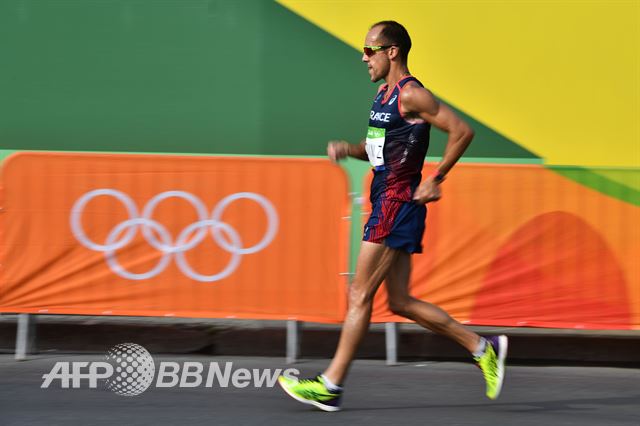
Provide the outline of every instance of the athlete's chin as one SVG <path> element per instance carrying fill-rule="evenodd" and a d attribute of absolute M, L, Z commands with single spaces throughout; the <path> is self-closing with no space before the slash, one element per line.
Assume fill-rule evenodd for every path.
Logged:
<path fill-rule="evenodd" d="M 379 77 L 377 77 L 375 72 L 370 66 L 367 71 L 370 77 L 370 80 L 373 82 L 375 82 L 379 80 Z"/>

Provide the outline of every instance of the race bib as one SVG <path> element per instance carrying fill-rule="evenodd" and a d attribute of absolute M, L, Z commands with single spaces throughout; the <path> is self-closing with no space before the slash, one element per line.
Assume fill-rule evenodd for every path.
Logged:
<path fill-rule="evenodd" d="M 372 127 L 368 127 L 367 136 L 365 146 L 369 161 L 373 167 L 380 166 L 384 165 L 383 150 L 385 139 L 385 129 L 381 128 Z"/>

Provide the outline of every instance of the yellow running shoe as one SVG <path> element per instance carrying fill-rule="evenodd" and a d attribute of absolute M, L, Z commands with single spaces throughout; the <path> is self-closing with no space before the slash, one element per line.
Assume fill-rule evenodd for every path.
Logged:
<path fill-rule="evenodd" d="M 323 381 L 320 375 L 315 378 L 309 379 L 293 379 L 283 376 L 278 376 L 278 382 L 287 394 L 296 400 L 305 404 L 313 405 L 324 411 L 339 411 L 342 391 L 334 392 L 328 390 Z"/>
<path fill-rule="evenodd" d="M 486 395 L 491 399 L 497 399 L 500 394 L 504 378 L 505 370 L 505 361 L 507 353 L 508 343 L 508 338 L 504 335 L 498 336 L 490 336 L 486 338 L 486 347 L 485 352 L 481 357 L 473 357 L 477 364 L 482 371 L 486 382 Z"/>

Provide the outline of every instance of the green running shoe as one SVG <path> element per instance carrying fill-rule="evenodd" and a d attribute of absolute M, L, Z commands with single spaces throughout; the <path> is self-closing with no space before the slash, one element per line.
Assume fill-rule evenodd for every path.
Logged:
<path fill-rule="evenodd" d="M 339 411 L 342 391 L 336 392 L 329 391 L 326 387 L 320 376 L 310 379 L 302 379 L 298 380 L 289 378 L 284 376 L 278 376 L 278 382 L 287 394 L 296 400 L 305 404 L 313 405 L 324 411 Z"/>
<path fill-rule="evenodd" d="M 504 335 L 499 336 L 490 336 L 486 338 L 487 344 L 485 352 L 481 357 L 473 357 L 481 371 L 482 370 L 486 383 L 486 395 L 491 399 L 497 399 L 501 391 L 505 370 L 505 361 L 508 345 L 508 338 Z"/>

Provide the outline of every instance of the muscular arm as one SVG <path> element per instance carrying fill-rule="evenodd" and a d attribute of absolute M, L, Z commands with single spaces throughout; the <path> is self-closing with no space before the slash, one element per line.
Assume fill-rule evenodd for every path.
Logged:
<path fill-rule="evenodd" d="M 440 173 L 446 175 L 462 155 L 472 141 L 474 133 L 470 126 L 459 117 L 448 107 L 438 102 L 431 92 L 424 88 L 416 86 L 405 87 L 401 94 L 401 100 L 404 114 L 411 117 L 418 117 L 428 122 L 434 126 L 448 134 L 448 139 L 443 158 L 437 168 Z"/>
<path fill-rule="evenodd" d="M 442 160 L 437 167 L 437 171 L 443 175 L 447 174 L 463 154 L 473 139 L 474 133 L 470 126 L 454 113 L 451 109 L 437 101 L 431 92 L 424 88 L 417 86 L 408 86 L 401 92 L 402 112 L 408 118 L 419 118 L 424 120 L 448 134 L 448 140 Z M 422 203 L 439 200 L 440 196 L 440 190 L 433 176 L 428 176 L 421 184 L 414 195 L 415 200 Z"/>

